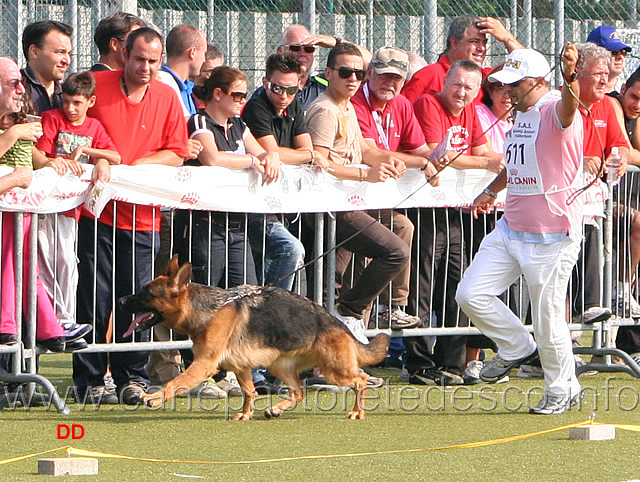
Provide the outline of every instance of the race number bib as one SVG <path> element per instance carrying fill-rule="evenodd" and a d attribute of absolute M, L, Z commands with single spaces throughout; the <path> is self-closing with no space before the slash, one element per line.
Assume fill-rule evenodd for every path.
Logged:
<path fill-rule="evenodd" d="M 505 161 L 507 176 L 507 186 L 510 193 L 518 195 L 538 195 L 544 193 L 538 162 L 535 144 L 539 128 L 541 115 L 538 109 L 534 108 L 524 113 L 518 113 L 511 131 L 506 134 L 505 145 Z"/>

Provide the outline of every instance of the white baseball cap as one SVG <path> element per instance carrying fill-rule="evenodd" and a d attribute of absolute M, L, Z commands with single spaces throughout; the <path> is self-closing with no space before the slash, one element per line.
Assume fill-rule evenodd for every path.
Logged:
<path fill-rule="evenodd" d="M 503 84 L 511 84 L 519 81 L 527 77 L 536 78 L 544 77 L 546 80 L 550 80 L 552 71 L 549 64 L 545 57 L 538 51 L 531 49 L 516 49 L 509 54 L 502 70 L 491 74 L 488 78 L 490 82 L 500 82 Z"/>

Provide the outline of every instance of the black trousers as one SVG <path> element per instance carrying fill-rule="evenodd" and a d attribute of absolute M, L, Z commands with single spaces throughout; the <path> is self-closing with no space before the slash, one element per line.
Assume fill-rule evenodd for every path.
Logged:
<path fill-rule="evenodd" d="M 152 277 L 152 269 L 155 253 L 159 248 L 159 233 L 123 230 L 83 217 L 79 222 L 78 239 L 79 276 L 77 303 L 77 320 L 81 323 L 94 322 L 94 330 L 85 338 L 90 342 L 105 343 L 109 319 L 113 309 L 113 327 L 116 342 L 132 342 L 131 338 L 124 339 L 123 335 L 132 321 L 132 315 L 124 312 L 118 308 L 117 301 L 120 297 L 138 292 Z M 73 377 L 75 386 L 81 394 L 89 387 L 104 385 L 103 378 L 109 364 L 116 386 L 121 389 L 132 380 L 148 386 L 149 380 L 144 367 L 148 360 L 148 351 L 127 352 L 80 354 L 73 354 Z M 137 341 L 149 341 L 149 331 L 134 335 Z"/>
<path fill-rule="evenodd" d="M 469 321 L 465 314 L 459 309 L 455 300 L 455 293 L 466 264 L 463 254 L 463 241 L 460 212 L 452 208 L 420 208 L 408 210 L 408 215 L 415 227 L 412 249 L 412 264 L 408 312 L 421 317 L 423 326 L 428 327 L 431 323 L 431 312 L 435 312 L 439 326 L 454 327 L 469 327 Z M 438 336 L 432 355 L 429 346 L 429 337 L 424 336 L 404 338 L 407 354 L 406 368 L 410 372 L 425 368 L 432 368 L 436 367 L 462 373 L 466 356 L 467 335 Z"/>

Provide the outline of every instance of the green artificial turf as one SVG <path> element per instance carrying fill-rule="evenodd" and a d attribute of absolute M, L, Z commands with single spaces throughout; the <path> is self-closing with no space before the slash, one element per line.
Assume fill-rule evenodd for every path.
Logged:
<path fill-rule="evenodd" d="M 60 415 L 51 407 L 5 409 L 0 412 L 2 435 L 0 460 L 69 445 L 79 448 L 136 457 L 190 461 L 247 462 L 242 464 L 203 465 L 99 458 L 99 480 L 179 480 L 185 476 L 198 476 L 206 479 L 261 480 L 301 479 L 306 480 L 352 479 L 363 476 L 370 480 L 503 480 L 625 480 L 639 478 L 638 450 L 640 433 L 618 430 L 614 441 L 569 441 L 569 430 L 494 445 L 433 451 L 425 449 L 502 438 L 535 432 L 587 420 L 593 411 L 598 422 L 640 425 L 639 381 L 627 375 L 601 374 L 580 378 L 588 393 L 582 406 L 560 416 L 536 416 L 527 414 L 527 397 L 532 405 L 540 399 L 542 381 L 514 378 L 508 384 L 442 388 L 408 385 L 399 380 L 399 371 L 377 370 L 375 374 L 389 379 L 390 387 L 378 390 L 379 400 L 370 400 L 367 406 L 380 405 L 362 421 L 346 420 L 346 414 L 353 404 L 353 395 L 311 392 L 307 403 L 275 420 L 266 420 L 260 411 L 251 422 L 227 421 L 223 401 L 202 401 L 182 399 L 162 410 L 114 406 L 92 407 L 70 403 L 71 416 Z M 50 378 L 63 394 L 71 382 L 70 355 L 50 355 L 41 357 L 41 373 Z M 1 480 L 26 480 L 37 477 L 37 458 L 64 457 L 63 451 L 0 465 Z M 57 424 L 82 424 L 85 434 L 81 440 L 57 440 Z M 328 455 L 333 457 L 250 463 L 259 459 Z M 267 397 L 258 398 L 258 408 L 264 408 Z M 395 453 L 379 452 L 418 449 Z M 238 398 L 230 401 L 237 408 Z M 365 454 L 347 457 L 338 455 Z"/>

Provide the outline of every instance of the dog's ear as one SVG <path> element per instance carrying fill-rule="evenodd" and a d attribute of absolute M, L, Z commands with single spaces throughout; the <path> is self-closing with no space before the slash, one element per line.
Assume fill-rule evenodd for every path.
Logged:
<path fill-rule="evenodd" d="M 167 270 L 166 274 L 169 278 L 173 278 L 175 276 L 179 269 L 178 258 L 178 254 L 174 254 L 174 255 L 169 262 L 167 266 Z"/>
<path fill-rule="evenodd" d="M 176 274 L 170 278 L 171 281 L 174 287 L 180 290 L 184 289 L 190 283 L 192 275 L 192 266 L 190 262 L 186 262 L 178 269 Z"/>

